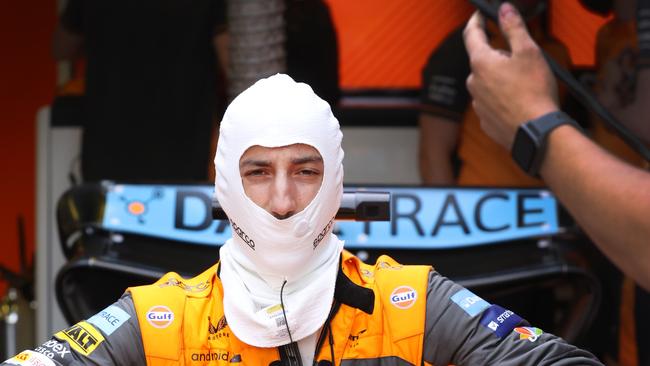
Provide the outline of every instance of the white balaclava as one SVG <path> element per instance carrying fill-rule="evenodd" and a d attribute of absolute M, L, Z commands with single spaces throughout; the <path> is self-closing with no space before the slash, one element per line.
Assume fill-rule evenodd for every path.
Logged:
<path fill-rule="evenodd" d="M 342 161 L 344 154 L 341 147 L 342 135 L 338 122 L 327 103 L 316 95 L 308 85 L 296 82 L 286 75 L 277 74 L 257 82 L 234 99 L 227 109 L 221 124 L 219 141 L 215 160 L 216 172 L 215 195 L 230 220 L 233 235 L 220 249 L 221 266 L 220 275 L 224 290 L 224 310 L 226 318 L 234 334 L 245 343 L 259 347 L 273 347 L 302 339 L 314 333 L 324 324 L 333 300 L 334 287 L 343 243 L 332 233 L 333 219 L 339 207 L 342 193 L 343 171 Z M 239 161 L 244 152 L 252 146 L 281 147 L 298 143 L 310 145 L 320 153 L 324 166 L 322 184 L 314 199 L 301 211 L 286 219 L 278 219 L 255 203 L 245 194 L 239 168 Z"/>

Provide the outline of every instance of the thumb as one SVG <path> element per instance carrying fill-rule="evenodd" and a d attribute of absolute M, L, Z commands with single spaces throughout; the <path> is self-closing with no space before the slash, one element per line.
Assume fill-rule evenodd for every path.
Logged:
<path fill-rule="evenodd" d="M 504 36 L 508 42 L 512 53 L 515 54 L 520 52 L 525 49 L 529 48 L 534 42 L 527 30 L 525 22 L 515 7 L 511 3 L 505 2 L 499 7 L 499 25 Z"/>

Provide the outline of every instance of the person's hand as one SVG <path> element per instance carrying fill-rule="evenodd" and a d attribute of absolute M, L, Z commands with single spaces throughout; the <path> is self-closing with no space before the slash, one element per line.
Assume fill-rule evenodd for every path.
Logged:
<path fill-rule="evenodd" d="M 523 20 L 515 8 L 510 3 L 503 3 L 499 10 L 499 22 L 501 30 L 510 47 L 510 52 L 494 49 L 489 44 L 484 28 L 484 19 L 477 11 L 470 19 L 464 31 L 464 41 L 469 55 L 472 72 L 467 80 L 467 87 L 473 97 L 473 106 L 480 119 L 482 128 L 489 136 L 507 149 L 510 149 L 516 130 L 520 124 L 558 109 L 556 82 L 539 48 L 530 36 Z"/>

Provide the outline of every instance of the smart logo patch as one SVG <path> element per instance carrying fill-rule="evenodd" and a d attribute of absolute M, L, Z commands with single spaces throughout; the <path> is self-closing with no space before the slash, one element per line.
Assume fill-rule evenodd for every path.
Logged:
<path fill-rule="evenodd" d="M 490 306 L 490 304 L 478 296 L 474 294 L 470 291 L 466 289 L 463 289 L 449 298 L 468 314 L 473 317 L 478 314 L 482 311 Z"/>
<path fill-rule="evenodd" d="M 100 344 L 104 341 L 104 338 L 99 331 L 90 324 L 85 321 L 82 321 L 70 327 L 55 334 L 58 339 L 65 341 L 67 341 L 74 350 L 86 356 L 90 355 L 96 348 Z"/>
<path fill-rule="evenodd" d="M 500 338 L 507 336 L 513 329 L 523 321 L 523 319 L 513 312 L 503 308 L 498 305 L 491 305 L 483 314 L 481 318 L 480 323 L 492 331 Z"/>

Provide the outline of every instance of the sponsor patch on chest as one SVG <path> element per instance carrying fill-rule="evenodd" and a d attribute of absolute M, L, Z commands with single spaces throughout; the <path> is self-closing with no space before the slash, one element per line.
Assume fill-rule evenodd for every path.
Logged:
<path fill-rule="evenodd" d="M 411 287 L 407 286 L 399 286 L 393 290 L 390 296 L 390 302 L 396 307 L 400 309 L 407 309 L 413 306 L 417 299 L 417 291 Z"/>
<path fill-rule="evenodd" d="M 226 349 L 216 348 L 210 348 L 208 349 L 190 349 L 186 351 L 186 364 L 191 365 L 224 365 L 242 363 L 242 356 L 239 354 Z"/>
<path fill-rule="evenodd" d="M 173 323 L 174 319 L 174 313 L 167 306 L 161 305 L 157 305 L 152 307 L 147 311 L 146 315 L 146 319 L 150 325 L 156 328 L 160 328 L 161 329 L 166 328 Z"/>

